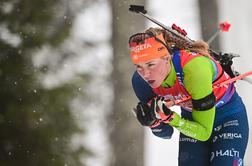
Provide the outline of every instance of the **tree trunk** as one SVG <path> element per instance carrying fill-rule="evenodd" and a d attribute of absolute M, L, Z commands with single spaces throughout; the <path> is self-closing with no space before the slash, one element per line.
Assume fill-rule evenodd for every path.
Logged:
<path fill-rule="evenodd" d="M 138 100 L 134 97 L 134 93 L 131 86 L 131 76 L 133 72 L 133 65 L 131 62 L 129 54 L 128 41 L 130 35 L 143 30 L 144 26 L 145 19 L 144 18 L 133 13 L 128 11 L 129 5 L 132 4 L 139 4 L 144 5 L 144 0 L 137 1 L 129 0 L 128 1 L 122 0 L 111 0 L 113 22 L 112 29 L 113 27 L 112 42 L 114 59 L 113 60 L 113 65 L 114 69 L 112 75 L 113 86 L 114 90 L 114 94 L 113 111 L 110 116 L 108 121 L 111 133 L 110 134 L 110 140 L 112 145 L 113 155 L 111 161 L 111 166 L 143 166 L 143 155 L 144 135 L 143 129 L 138 123 L 131 110 L 136 104 Z"/>
<path fill-rule="evenodd" d="M 217 31 L 219 22 L 218 21 L 218 10 L 217 1 L 215 0 L 198 0 L 200 12 L 200 16 L 202 35 L 204 40 L 206 41 Z M 213 42 L 210 45 L 211 48 L 216 49 L 218 50 L 220 47 L 219 37 L 217 36 Z"/>

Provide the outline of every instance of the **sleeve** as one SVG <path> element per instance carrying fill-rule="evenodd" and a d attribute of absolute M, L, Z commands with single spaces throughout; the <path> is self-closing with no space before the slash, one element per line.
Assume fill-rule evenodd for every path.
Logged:
<path fill-rule="evenodd" d="M 153 98 L 157 95 L 153 92 L 153 91 L 151 87 L 149 85 L 138 73 L 138 72 L 135 71 L 132 77 L 132 86 L 135 93 L 138 99 L 142 102 L 146 104 Z"/>
<path fill-rule="evenodd" d="M 156 136 L 164 139 L 170 139 L 172 136 L 174 129 L 173 131 L 173 127 L 170 126 L 163 123 L 159 123 L 161 124 L 153 128 L 151 128 L 152 133 Z"/>
<path fill-rule="evenodd" d="M 186 64 L 183 69 L 184 77 L 184 83 L 186 89 L 192 97 L 193 100 L 201 100 L 207 97 L 212 94 L 213 89 L 212 88 L 212 79 L 214 74 L 214 70 L 210 61 L 211 60 L 205 57 L 201 56 L 193 59 Z M 188 136 L 196 139 L 202 141 L 208 140 L 211 135 L 214 121 L 215 113 L 215 107 L 213 106 L 208 109 L 204 110 L 197 110 L 193 107 L 192 114 L 192 121 L 184 119 L 175 113 L 174 119 L 169 123 L 178 129 L 182 133 Z"/>
<path fill-rule="evenodd" d="M 132 86 L 135 93 L 137 97 L 140 101 L 144 103 L 148 103 L 151 99 L 155 97 L 156 95 L 153 91 L 152 89 L 147 82 L 143 80 L 141 76 L 135 71 L 132 77 Z M 159 125 L 153 128 L 151 128 L 152 133 L 156 136 L 162 138 L 167 139 L 171 138 L 171 137 L 173 133 L 173 127 L 166 125 L 162 123 L 159 124 Z"/>

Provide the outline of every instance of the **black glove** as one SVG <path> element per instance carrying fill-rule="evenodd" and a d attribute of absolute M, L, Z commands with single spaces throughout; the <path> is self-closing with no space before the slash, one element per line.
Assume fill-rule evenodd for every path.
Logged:
<path fill-rule="evenodd" d="M 165 104 L 165 102 L 164 97 L 159 96 L 156 98 L 152 99 L 151 106 L 151 115 L 153 119 L 161 120 L 161 121 L 165 123 L 169 123 L 173 118 L 173 113 Z"/>
<path fill-rule="evenodd" d="M 146 126 L 152 126 L 157 120 L 156 118 L 151 115 L 151 108 L 146 104 L 139 102 L 136 107 L 137 108 L 133 108 L 133 110 L 135 113 L 138 120 L 141 124 L 141 125 Z"/>

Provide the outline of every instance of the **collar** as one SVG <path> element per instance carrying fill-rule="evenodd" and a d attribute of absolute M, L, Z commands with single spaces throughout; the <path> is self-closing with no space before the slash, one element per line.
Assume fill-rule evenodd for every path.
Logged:
<path fill-rule="evenodd" d="M 172 60 L 171 62 L 171 71 L 170 72 L 163 82 L 161 86 L 165 87 L 166 88 L 172 87 L 174 84 L 176 80 L 176 73 Z"/>

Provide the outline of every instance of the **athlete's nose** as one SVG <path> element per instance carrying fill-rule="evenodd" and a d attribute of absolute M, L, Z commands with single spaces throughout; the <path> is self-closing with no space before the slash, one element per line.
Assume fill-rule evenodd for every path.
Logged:
<path fill-rule="evenodd" d="M 151 71 L 148 69 L 144 69 L 142 75 L 145 80 L 148 80 L 149 79 L 151 75 Z"/>

